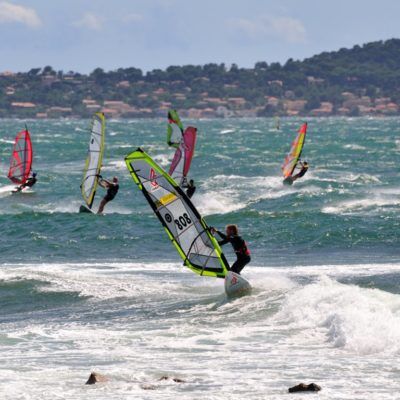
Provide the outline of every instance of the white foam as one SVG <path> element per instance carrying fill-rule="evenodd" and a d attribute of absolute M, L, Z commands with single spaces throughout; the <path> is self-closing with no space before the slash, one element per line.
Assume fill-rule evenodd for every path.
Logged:
<path fill-rule="evenodd" d="M 386 207 L 391 206 L 396 206 L 400 204 L 397 191 L 392 189 L 382 189 L 381 191 L 368 194 L 367 197 L 362 198 L 361 196 L 365 196 L 364 194 L 360 195 L 361 198 L 348 200 L 343 201 L 323 207 L 321 212 L 333 214 L 353 214 L 369 212 L 370 213 L 371 211 L 380 212 Z"/>
<path fill-rule="evenodd" d="M 265 199 L 273 199 L 285 196 L 295 192 L 310 193 L 319 193 L 322 189 L 315 186 L 309 186 L 299 185 L 291 187 L 282 184 L 282 178 L 277 176 L 255 177 L 249 177 L 237 175 L 217 175 L 206 180 L 201 187 L 202 192 L 197 192 L 193 199 L 194 204 L 198 207 L 200 212 L 205 215 L 216 214 L 223 214 L 239 210 L 245 208 L 251 203 Z M 214 190 L 216 186 L 219 190 Z"/>
<path fill-rule="evenodd" d="M 171 162 L 172 152 L 171 155 L 167 154 L 158 154 L 153 157 L 154 160 L 162 166 L 164 167 L 169 166 L 169 165 Z"/>
<path fill-rule="evenodd" d="M 400 265 L 315 266 L 278 268 L 246 267 L 244 274 L 255 288 L 252 295 L 229 301 L 223 296 L 223 281 L 199 276 L 179 267 L 179 263 L 114 263 L 1 265 L 0 280 L 30 279 L 51 284 L 36 286 L 38 291 L 77 292 L 82 298 L 76 307 L 69 304 L 48 312 L 39 310 L 3 324 L 4 332 L 1 336 L 3 367 L 0 371 L 0 391 L 5 399 L 26 398 L 37 400 L 45 398 L 70 399 L 116 399 L 125 398 L 187 400 L 202 398 L 239 400 L 245 396 L 247 400 L 270 399 L 282 399 L 290 386 L 302 381 L 314 381 L 324 388 L 317 397 L 325 400 L 363 398 L 392 399 L 398 385 L 395 375 L 400 342 L 399 319 L 399 296 L 377 290 L 342 284 L 331 277 L 338 274 L 370 274 L 377 271 L 400 271 Z M 89 387 L 82 385 L 93 369 L 110 377 L 110 382 Z M 164 375 L 183 378 L 187 383 L 178 384 L 171 380 L 157 381 Z M 151 385 L 154 390 L 145 391 L 142 385 Z M 20 385 L 22 373 L 25 385 Z"/>
<path fill-rule="evenodd" d="M 370 183 L 381 183 L 379 177 L 369 174 L 363 174 L 365 173 L 357 174 L 352 173 L 340 174 L 336 174 L 331 171 L 325 170 L 320 170 L 312 176 L 317 180 L 322 182 L 343 183 L 357 183 L 361 184 Z M 310 176 L 310 174 L 307 175 Z"/>
<path fill-rule="evenodd" d="M 235 129 L 224 129 L 220 131 L 220 134 L 226 134 L 233 133 L 237 130 Z"/>
<path fill-rule="evenodd" d="M 0 142 L 4 143 L 13 144 L 14 144 L 14 140 L 11 140 L 0 138 Z"/>
<path fill-rule="evenodd" d="M 347 144 L 343 146 L 344 148 L 354 150 L 366 150 L 366 147 L 363 146 L 358 144 Z"/>
<path fill-rule="evenodd" d="M 16 185 L 5 185 L 7 186 L 0 187 L 0 197 L 5 197 L 11 195 L 12 195 L 12 191 L 16 189 Z"/>
<path fill-rule="evenodd" d="M 115 160 L 107 162 L 107 164 L 102 167 L 102 171 L 113 171 L 117 170 L 119 171 L 124 170 L 125 172 L 126 168 L 126 164 L 124 160 Z"/>
<path fill-rule="evenodd" d="M 232 191 L 226 190 L 221 190 L 219 191 L 212 191 L 202 194 L 198 194 L 192 199 L 194 204 L 202 215 L 222 214 L 232 212 L 244 208 L 247 203 L 238 201 L 237 197 Z"/>
<path fill-rule="evenodd" d="M 328 341 L 332 346 L 342 348 L 358 354 L 367 354 L 385 352 L 397 352 L 400 348 L 400 300 L 399 296 L 376 289 L 368 289 L 355 286 L 342 284 L 327 277 L 321 277 L 318 281 L 295 290 L 289 294 L 276 318 L 280 324 L 285 323 L 288 329 L 302 330 L 300 336 L 304 338 L 305 336 Z"/>
<path fill-rule="evenodd" d="M 56 213 L 75 213 L 79 212 L 80 205 L 83 203 L 83 200 L 79 200 L 78 198 L 74 199 L 69 199 L 65 198 L 64 200 L 56 203 L 55 202 L 45 203 L 40 204 L 32 207 L 35 212 L 47 213 L 51 214 Z"/>

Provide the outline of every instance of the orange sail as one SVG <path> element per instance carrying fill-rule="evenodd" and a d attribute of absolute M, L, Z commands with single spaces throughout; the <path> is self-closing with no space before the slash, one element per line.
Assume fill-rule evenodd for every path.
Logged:
<path fill-rule="evenodd" d="M 282 166 L 283 174 L 285 179 L 292 175 L 300 158 L 304 144 L 307 128 L 307 123 L 304 123 L 301 127 L 292 145 L 289 153 L 288 153 Z"/>

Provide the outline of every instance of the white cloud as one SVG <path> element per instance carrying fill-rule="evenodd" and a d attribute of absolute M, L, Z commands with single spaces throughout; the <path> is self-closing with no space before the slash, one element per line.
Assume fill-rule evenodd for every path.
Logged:
<path fill-rule="evenodd" d="M 0 2 L 0 23 L 4 23 L 13 22 L 21 23 L 29 27 L 34 28 L 40 27 L 42 24 L 42 22 L 34 9 L 14 4 L 7 2 Z"/>
<path fill-rule="evenodd" d="M 98 31 L 102 29 L 103 25 L 103 19 L 100 17 L 92 13 L 85 13 L 83 17 L 79 20 L 74 23 L 75 26 L 82 27 L 92 30 L 96 30 Z"/>
<path fill-rule="evenodd" d="M 230 26 L 250 38 L 254 39 L 266 37 L 276 37 L 290 43 L 301 43 L 306 41 L 306 30 L 301 21 L 290 17 L 263 16 L 253 20 L 241 18 L 230 21 Z"/>

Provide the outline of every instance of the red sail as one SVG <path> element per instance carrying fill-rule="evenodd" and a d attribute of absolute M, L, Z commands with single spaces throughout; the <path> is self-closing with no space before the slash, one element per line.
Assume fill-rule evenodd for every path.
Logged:
<path fill-rule="evenodd" d="M 21 184 L 25 183 L 28 178 L 31 171 L 32 161 L 33 156 L 31 139 L 28 130 L 25 130 L 18 133 L 15 140 L 10 166 L 8 177 L 12 182 L 17 184 Z"/>
<path fill-rule="evenodd" d="M 191 127 L 187 127 L 183 134 L 181 142 L 178 149 L 176 151 L 170 167 L 169 173 L 176 182 L 181 185 L 185 179 L 189 171 L 194 152 L 196 142 L 197 128 Z"/>

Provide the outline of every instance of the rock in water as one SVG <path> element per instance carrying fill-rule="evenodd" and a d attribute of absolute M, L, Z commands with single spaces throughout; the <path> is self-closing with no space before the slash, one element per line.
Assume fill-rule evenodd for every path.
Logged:
<path fill-rule="evenodd" d="M 307 384 L 301 383 L 297 385 L 288 389 L 289 393 L 301 392 L 308 391 L 317 392 L 321 390 L 321 387 L 318 385 L 314 383 Z"/>
<path fill-rule="evenodd" d="M 89 377 L 86 383 L 87 384 L 89 385 L 94 384 L 100 382 L 107 382 L 108 380 L 108 378 L 106 376 L 99 374 L 95 372 L 92 372 Z"/>
<path fill-rule="evenodd" d="M 159 381 L 168 380 L 170 379 L 176 383 L 183 383 L 187 382 L 179 378 L 174 377 L 162 376 L 159 380 Z"/>

